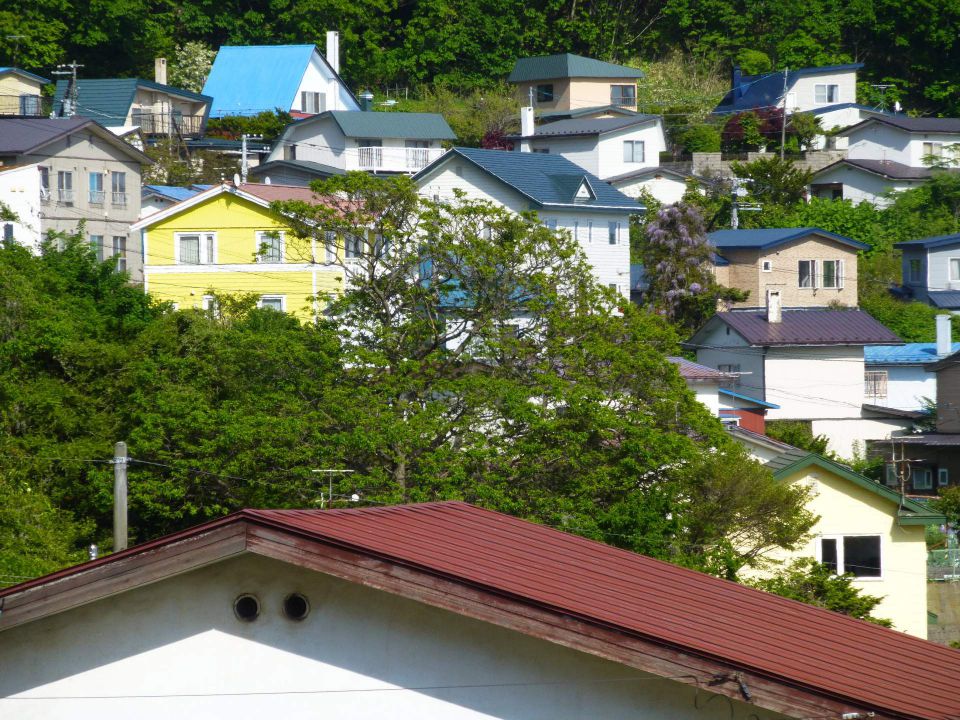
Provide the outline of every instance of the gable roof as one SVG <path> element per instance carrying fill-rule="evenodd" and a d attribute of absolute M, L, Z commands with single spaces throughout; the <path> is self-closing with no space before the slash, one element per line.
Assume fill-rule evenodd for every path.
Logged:
<path fill-rule="evenodd" d="M 561 54 L 523 58 L 517 60 L 508 78 L 508 82 L 515 83 L 552 79 L 571 78 L 616 78 L 635 79 L 644 77 L 644 73 L 638 69 L 602 61 L 574 54 Z"/>
<path fill-rule="evenodd" d="M 123 125 L 133 103 L 138 87 L 172 95 L 196 102 L 206 103 L 205 117 L 209 116 L 212 97 L 138 78 L 113 78 L 109 79 L 77 79 L 78 98 L 76 114 L 88 117 L 106 125 Z M 65 80 L 57 80 L 54 98 L 54 111 L 59 112 L 69 83 Z"/>
<path fill-rule="evenodd" d="M 284 111 L 290 111 L 296 99 L 296 94 L 314 53 L 353 101 L 358 112 L 360 103 L 316 46 L 304 45 L 225 46 L 219 48 L 203 89 L 204 93 L 214 97 L 212 117 L 235 116 L 249 116 L 279 108 Z"/>
<path fill-rule="evenodd" d="M 0 76 L 7 75 L 18 75 L 32 81 L 42 84 L 49 84 L 51 81 L 34 74 L 16 67 L 0 67 Z"/>
<path fill-rule="evenodd" d="M 117 149 L 139 162 L 151 165 L 153 161 L 149 157 L 98 123 L 88 118 L 76 117 L 68 118 L 0 118 L 0 156 L 9 155 L 26 155 L 40 152 L 46 147 L 77 132 L 88 132 L 101 138 Z"/>
<path fill-rule="evenodd" d="M 678 356 L 667 356 L 667 361 L 677 366 L 677 370 L 682 378 L 689 381 L 721 381 L 732 380 L 735 376 L 704 365 L 699 364 Z"/>
<path fill-rule="evenodd" d="M 894 247 L 902 250 L 920 248 L 927 249 L 943 247 L 960 244 L 960 233 L 948 234 L 933 236 L 895 243 Z"/>
<path fill-rule="evenodd" d="M 919 181 L 929 179 L 933 173 L 932 167 L 916 167 L 888 160 L 862 159 L 845 158 L 822 168 L 813 175 L 815 179 L 838 167 L 847 167 L 851 169 L 868 173 L 893 180 L 906 180 Z"/>
<path fill-rule="evenodd" d="M 864 362 L 869 365 L 924 365 L 936 362 L 941 359 L 937 354 L 936 343 L 931 342 L 927 343 L 908 343 L 899 346 L 893 345 L 881 345 L 864 347 Z M 960 341 L 951 344 L 951 354 L 960 351 Z"/>
<path fill-rule="evenodd" d="M 419 183 L 441 165 L 462 158 L 527 198 L 539 208 L 562 207 L 575 207 L 600 211 L 613 211 L 639 213 L 645 209 L 638 201 L 621 193 L 610 185 L 560 155 L 455 147 L 413 176 L 414 182 Z M 593 200 L 577 201 L 575 197 L 585 181 L 594 194 Z"/>
<path fill-rule="evenodd" d="M 728 229 L 711 232 L 707 236 L 711 244 L 721 252 L 730 249 L 767 249 L 787 243 L 813 235 L 817 235 L 840 243 L 859 250 L 869 249 L 869 245 L 849 238 L 814 227 L 796 228 L 740 229 Z"/>
<path fill-rule="evenodd" d="M 893 344 L 902 342 L 898 337 L 864 311 L 857 309 L 784 309 L 779 323 L 768 323 L 765 310 L 736 310 L 717 313 L 684 344 L 691 347 L 700 344 L 711 330 L 719 324 L 726 324 L 751 345 L 761 347 L 784 346 L 812 346 Z"/>
<path fill-rule="evenodd" d="M 653 122 L 660 121 L 662 117 L 655 115 L 637 114 L 631 116 L 611 118 L 588 118 L 559 120 L 535 126 L 534 137 L 572 136 L 584 136 L 599 135 Z M 520 139 L 520 134 L 506 136 L 511 139 Z"/>
<path fill-rule="evenodd" d="M 784 74 L 782 70 L 753 76 L 742 76 L 738 87 L 731 88 L 712 112 L 716 113 L 726 113 L 778 106 L 784 93 Z M 786 84 L 788 89 L 801 77 L 822 74 L 858 70 L 863 67 L 862 63 L 803 68 L 788 71 Z"/>
<path fill-rule="evenodd" d="M 391 138 L 429 140 L 455 140 L 456 136 L 441 114 L 434 113 L 328 111 L 311 118 L 295 122 L 296 127 L 302 127 L 315 121 L 329 117 L 333 119 L 346 137 L 359 138 Z"/>
<path fill-rule="evenodd" d="M 865 119 L 860 122 L 841 131 L 837 135 L 847 135 L 872 123 L 890 126 L 911 133 L 960 133 L 960 118 L 918 117 L 912 117 L 900 114 L 879 114 Z"/>
<path fill-rule="evenodd" d="M 4 604 L 0 631 L 70 606 L 70 593 L 79 587 L 87 602 L 157 579 L 245 551 L 267 555 L 602 656 L 707 690 L 802 716 L 839 717 L 841 712 L 876 712 L 880 718 L 943 720 L 960 715 L 960 700 L 955 685 L 960 672 L 960 653 L 892 630 L 502 514 L 456 502 L 340 510 L 248 510 L 0 591 Z"/>

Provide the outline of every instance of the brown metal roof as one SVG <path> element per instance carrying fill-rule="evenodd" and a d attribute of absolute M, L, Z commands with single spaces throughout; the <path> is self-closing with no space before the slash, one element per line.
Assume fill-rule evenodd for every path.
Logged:
<path fill-rule="evenodd" d="M 2 598 L 33 587 L 184 539 L 203 530 L 236 522 L 251 522 L 312 541 L 349 550 L 581 620 L 700 657 L 720 660 L 784 683 L 861 706 L 865 710 L 906 718 L 941 720 L 960 717 L 960 652 L 891 630 L 495 512 L 456 502 L 341 510 L 249 510 L 0 592 Z"/>
<path fill-rule="evenodd" d="M 903 344 L 899 337 L 864 311 L 857 309 L 831 310 L 820 309 L 791 309 L 782 311 L 782 320 L 778 323 L 767 322 L 765 310 L 719 312 L 715 317 L 727 324 L 753 346 L 804 345 L 848 345 Z"/>
<path fill-rule="evenodd" d="M 693 362 L 678 356 L 668 356 L 667 360 L 677 366 L 678 371 L 683 380 L 706 381 L 712 380 L 717 382 L 734 379 L 735 375 L 729 374 L 710 367 Z"/>
<path fill-rule="evenodd" d="M 277 184 L 241 183 L 237 189 L 268 202 L 298 200 L 310 203 L 319 203 L 324 200 L 309 187 Z"/>

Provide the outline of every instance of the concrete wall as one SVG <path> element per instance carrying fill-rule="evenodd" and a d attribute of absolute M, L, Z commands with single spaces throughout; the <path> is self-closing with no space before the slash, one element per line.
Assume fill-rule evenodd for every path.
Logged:
<path fill-rule="evenodd" d="M 938 616 L 937 623 L 929 626 L 928 639 L 934 642 L 946 645 L 960 640 L 960 582 L 939 582 L 928 584 L 928 610 Z"/>
<path fill-rule="evenodd" d="M 454 720 L 536 720 L 593 717 L 609 720 L 695 720 L 776 720 L 783 717 L 737 700 L 719 699 L 706 687 L 697 688 L 631 669 L 577 651 L 371 589 L 262 558 L 243 556 L 3 632 L 4 673 L 0 674 L 0 698 L 4 716 L 24 720 L 96 720 L 131 716 L 142 720 L 206 720 L 210 718 L 315 720 L 319 718 Z M 253 622 L 240 622 L 231 611 L 234 598 L 243 593 L 253 593 L 261 600 L 262 614 Z M 293 591 L 308 598 L 311 611 L 300 623 L 287 620 L 279 611 L 284 598 Z M 72 696 L 86 700 L 40 699 Z"/>
<path fill-rule="evenodd" d="M 766 355 L 765 400 L 780 405 L 780 409 L 771 409 L 768 414 L 768 420 L 791 419 L 807 420 L 834 418 L 860 418 L 864 391 L 863 346 L 841 346 L 829 347 L 769 347 Z"/>
<path fill-rule="evenodd" d="M 923 398 L 936 399 L 937 382 L 936 373 L 926 371 L 922 365 L 879 365 L 869 364 L 864 366 L 866 372 L 876 371 L 887 373 L 887 396 L 865 395 L 865 403 L 903 410 L 920 410 L 923 406 Z"/>
<path fill-rule="evenodd" d="M 688 163 L 686 168 L 672 168 L 684 172 L 688 172 L 700 176 L 707 176 L 732 177 L 731 163 L 735 160 L 723 160 L 723 153 L 692 153 L 692 163 Z M 805 152 L 800 158 L 793 158 L 795 168 L 816 172 L 846 157 L 846 150 L 821 150 Z M 762 158 L 768 158 L 778 154 L 772 151 L 763 153 L 757 152 L 747 153 L 747 160 L 738 162 L 750 162 Z M 672 167 L 671 163 L 664 163 L 664 167 Z"/>
<path fill-rule="evenodd" d="M 39 253 L 41 237 L 41 204 L 39 177 L 37 165 L 28 165 L 7 169 L 0 167 L 0 201 L 16 215 L 18 221 L 0 221 L 0 241 L 6 236 L 6 226 L 11 226 L 15 242 L 31 249 L 35 254 Z"/>

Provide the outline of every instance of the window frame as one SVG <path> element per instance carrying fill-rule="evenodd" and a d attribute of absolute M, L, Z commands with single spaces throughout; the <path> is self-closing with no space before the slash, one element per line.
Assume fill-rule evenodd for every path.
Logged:
<path fill-rule="evenodd" d="M 918 467 L 911 470 L 910 481 L 911 485 L 914 490 L 933 490 L 933 473 L 931 468 L 927 467 Z M 923 473 L 924 478 L 921 482 L 917 477 L 918 473 Z"/>
<path fill-rule="evenodd" d="M 174 264 L 191 266 L 210 265 L 217 264 L 218 248 L 217 232 L 213 231 L 182 231 L 174 233 Z M 198 263 L 184 263 L 181 256 L 181 239 L 187 236 L 197 236 L 199 245 L 198 256 Z M 214 257 L 210 258 L 211 250 Z"/>
<path fill-rule="evenodd" d="M 269 300 L 271 301 L 278 300 L 280 304 L 279 312 L 286 312 L 286 295 L 274 295 L 269 294 L 265 295 L 261 295 L 257 302 L 257 307 L 260 309 L 269 309 L 264 306 L 264 301 Z M 272 310 L 276 308 L 268 308 Z"/>
<path fill-rule="evenodd" d="M 637 102 L 637 86 L 635 82 L 634 84 L 610 84 L 610 104 L 616 107 L 629 107 L 636 106 Z M 624 90 L 629 90 L 625 94 Z"/>
<path fill-rule="evenodd" d="M 542 83 L 534 86 L 535 103 L 553 103 L 556 99 L 555 91 L 553 83 Z"/>
<path fill-rule="evenodd" d="M 832 104 L 839 103 L 839 84 L 835 83 L 818 83 L 814 85 L 814 102 L 817 104 Z M 821 88 L 823 99 L 820 99 L 821 95 Z"/>
<path fill-rule="evenodd" d="M 629 164 L 641 164 L 645 163 L 645 141 L 641 140 L 623 140 L 623 162 Z M 637 146 L 639 146 L 639 159 L 637 159 Z M 628 155 L 628 147 L 629 149 L 629 158 Z"/>
<path fill-rule="evenodd" d="M 864 377 L 864 394 L 869 397 L 886 399 L 888 395 L 889 374 L 887 370 L 865 370 Z M 880 387 L 882 384 L 882 392 L 870 392 L 872 380 L 874 386 Z"/>
<path fill-rule="evenodd" d="M 285 260 L 286 247 L 284 230 L 257 230 L 255 233 L 255 262 L 265 264 L 283 264 Z M 277 254 L 279 258 L 275 260 L 263 253 L 264 245 L 268 245 L 272 246 L 275 239 L 277 242 Z"/>
<path fill-rule="evenodd" d="M 908 282 L 911 284 L 918 283 L 918 284 L 923 282 L 922 274 L 923 262 L 921 258 L 907 258 Z M 913 273 L 915 269 L 917 273 Z"/>
<path fill-rule="evenodd" d="M 88 201 L 91 206 L 104 206 L 106 195 L 104 189 L 104 172 L 92 171 L 88 173 L 88 186 L 89 190 Z"/>
<path fill-rule="evenodd" d="M 621 223 L 618 221 L 608 221 L 608 245 L 613 246 L 621 245 Z"/>
<path fill-rule="evenodd" d="M 817 261 L 808 259 L 809 260 L 798 260 L 798 289 L 810 289 L 812 290 L 817 288 Z M 802 281 L 803 275 L 800 267 L 805 263 L 808 264 L 808 270 L 807 275 L 809 282 L 809 284 L 804 285 Z"/>
<path fill-rule="evenodd" d="M 761 272 L 772 272 L 772 260 L 761 260 Z"/>
<path fill-rule="evenodd" d="M 126 176 L 126 171 L 113 171 L 111 174 L 111 205 L 115 207 L 126 207 L 127 203 Z"/>
<path fill-rule="evenodd" d="M 948 277 L 950 282 L 960 282 L 960 257 L 949 257 L 948 260 Z M 956 276 L 954 274 L 954 263 L 956 263 L 958 272 Z"/>
<path fill-rule="evenodd" d="M 945 487 L 949 485 L 949 469 L 941 467 L 937 469 L 937 487 Z"/>
<path fill-rule="evenodd" d="M 351 262 L 355 263 L 362 260 L 366 247 L 367 242 L 365 237 L 361 234 L 350 233 L 342 236 L 344 252 L 343 255 L 344 262 Z"/>
<path fill-rule="evenodd" d="M 57 173 L 57 185 L 58 195 L 57 197 L 58 203 L 68 206 L 72 206 L 74 202 L 73 171 L 65 170 L 59 170 Z"/>
<path fill-rule="evenodd" d="M 90 234 L 88 236 L 88 242 L 95 255 L 97 262 L 103 262 L 104 258 L 104 235 Z"/>
<path fill-rule="evenodd" d="M 834 289 L 839 290 L 844 288 L 843 276 L 844 266 L 844 261 L 841 259 L 824 260 L 816 261 L 820 268 L 820 282 L 816 287 L 824 289 Z M 826 268 L 828 264 L 832 265 L 834 274 L 833 279 L 833 284 L 828 285 L 826 277 Z"/>
<path fill-rule="evenodd" d="M 127 269 L 127 236 L 119 235 L 114 235 L 112 238 L 112 247 L 113 253 L 112 257 L 116 260 L 116 272 L 125 272 Z"/>
<path fill-rule="evenodd" d="M 841 534 L 825 534 L 817 536 L 815 544 L 815 559 L 819 562 L 825 564 L 823 554 L 823 540 L 835 541 L 836 553 L 836 566 L 832 571 L 837 575 L 852 574 L 856 581 L 873 582 L 879 582 L 885 579 L 884 570 L 885 562 L 883 542 L 883 535 L 875 533 L 845 533 Z M 859 575 L 855 572 L 847 569 L 846 556 L 847 552 L 846 540 L 856 538 L 875 538 L 877 542 L 877 551 L 879 562 L 878 575 Z"/>

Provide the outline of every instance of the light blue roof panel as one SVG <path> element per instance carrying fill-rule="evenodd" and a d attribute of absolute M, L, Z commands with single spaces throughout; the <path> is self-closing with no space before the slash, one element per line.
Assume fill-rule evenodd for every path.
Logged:
<path fill-rule="evenodd" d="M 732 391 L 724 388 L 720 388 L 717 393 L 727 396 L 755 404 L 764 408 L 773 409 L 780 409 L 779 405 L 771 403 L 749 396 Z"/>
<path fill-rule="evenodd" d="M 875 365 L 915 365 L 935 362 L 943 358 L 937 356 L 935 343 L 908 343 L 901 346 L 889 345 L 865 346 L 864 351 L 864 359 L 866 364 Z M 960 343 L 952 343 L 951 354 L 960 351 Z"/>
<path fill-rule="evenodd" d="M 144 185 L 142 190 L 146 193 L 151 193 L 165 197 L 178 202 L 185 200 L 199 193 L 201 189 L 174 186 L 152 185 Z"/>

